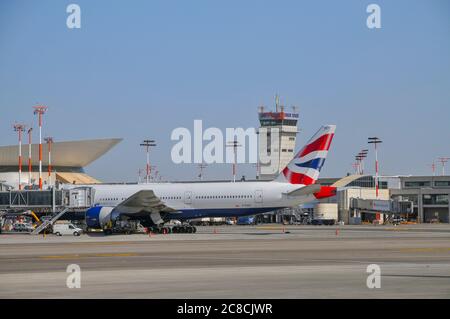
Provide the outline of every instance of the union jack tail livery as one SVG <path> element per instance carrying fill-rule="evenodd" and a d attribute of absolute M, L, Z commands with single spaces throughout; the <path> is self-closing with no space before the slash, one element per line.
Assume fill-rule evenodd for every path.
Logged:
<path fill-rule="evenodd" d="M 314 135 L 304 148 L 298 153 L 282 172 L 276 180 L 280 182 L 287 182 L 292 184 L 311 185 L 315 183 L 319 177 L 322 168 L 324 164 L 335 133 L 336 127 L 335 125 L 328 125 L 320 128 L 318 132 Z"/>

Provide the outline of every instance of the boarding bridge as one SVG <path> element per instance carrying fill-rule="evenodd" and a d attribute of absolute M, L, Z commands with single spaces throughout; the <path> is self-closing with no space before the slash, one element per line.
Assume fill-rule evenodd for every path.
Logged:
<path fill-rule="evenodd" d="M 76 210 L 85 209 L 93 206 L 94 196 L 94 189 L 90 187 L 79 187 L 77 188 L 56 190 L 55 188 L 48 190 L 13 190 L 4 192 L 0 192 L 0 210 L 14 211 L 27 210 L 31 210 L 39 212 L 58 212 L 65 208 L 72 210 Z"/>
<path fill-rule="evenodd" d="M 405 214 L 412 213 L 413 209 L 413 203 L 409 201 L 380 200 L 365 199 L 355 198 L 350 198 L 350 208 L 353 210 L 357 210 L 362 212 L 371 213 L 401 214 Z"/>
<path fill-rule="evenodd" d="M 52 213 L 52 218 L 43 222 L 31 233 L 36 235 L 55 223 L 59 219 L 68 211 L 83 211 L 93 206 L 94 196 L 94 189 L 90 187 L 76 187 L 78 188 L 55 190 L 57 189 L 43 190 L 24 190 L 22 191 L 12 190 L 4 192 L 0 192 L 0 219 L 2 214 L 6 212 L 11 213 L 21 213 L 30 210 L 37 213 Z"/>

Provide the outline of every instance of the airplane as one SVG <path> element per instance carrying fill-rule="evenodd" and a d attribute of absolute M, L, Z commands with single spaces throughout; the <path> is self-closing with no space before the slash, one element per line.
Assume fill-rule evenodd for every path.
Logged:
<path fill-rule="evenodd" d="M 336 129 L 336 125 L 327 125 L 321 127 L 318 131 L 273 181 L 237 182 L 206 182 L 184 183 L 153 183 L 126 185 L 93 185 L 95 205 L 86 211 L 86 223 L 89 228 L 102 228 L 109 223 L 119 220 L 139 220 L 141 225 L 156 233 L 192 233 L 197 230 L 190 224 L 165 228 L 164 224 L 171 220 L 187 221 L 198 218 L 211 217 L 236 217 L 260 214 L 296 206 L 319 199 L 336 196 L 336 187 L 318 185 L 316 182 L 327 157 Z"/>

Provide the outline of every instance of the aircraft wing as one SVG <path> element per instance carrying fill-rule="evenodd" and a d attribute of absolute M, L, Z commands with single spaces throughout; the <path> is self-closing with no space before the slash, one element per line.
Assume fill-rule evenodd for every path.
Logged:
<path fill-rule="evenodd" d="M 306 196 L 311 195 L 317 193 L 321 191 L 321 185 L 317 184 L 313 184 L 311 185 L 302 187 L 286 194 L 289 196 Z"/>
<path fill-rule="evenodd" d="M 155 213 L 164 213 L 175 212 L 178 211 L 166 205 L 154 194 L 153 190 L 141 190 L 128 198 L 124 201 L 119 204 L 115 209 L 125 214 L 130 213 L 138 213 L 142 212 Z"/>

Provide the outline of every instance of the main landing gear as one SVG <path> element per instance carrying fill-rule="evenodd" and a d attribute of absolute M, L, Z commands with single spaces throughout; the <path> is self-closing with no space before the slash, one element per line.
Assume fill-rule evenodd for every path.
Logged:
<path fill-rule="evenodd" d="M 196 227 L 189 225 L 177 225 L 172 227 L 162 226 L 154 226 L 147 229 L 153 233 L 160 234 L 181 233 L 196 233 L 197 230 Z"/>
<path fill-rule="evenodd" d="M 177 226 L 173 226 L 172 230 L 174 234 L 175 233 L 196 233 L 197 230 L 195 226 L 187 225 L 182 225 L 178 226 L 177 224 Z"/>

